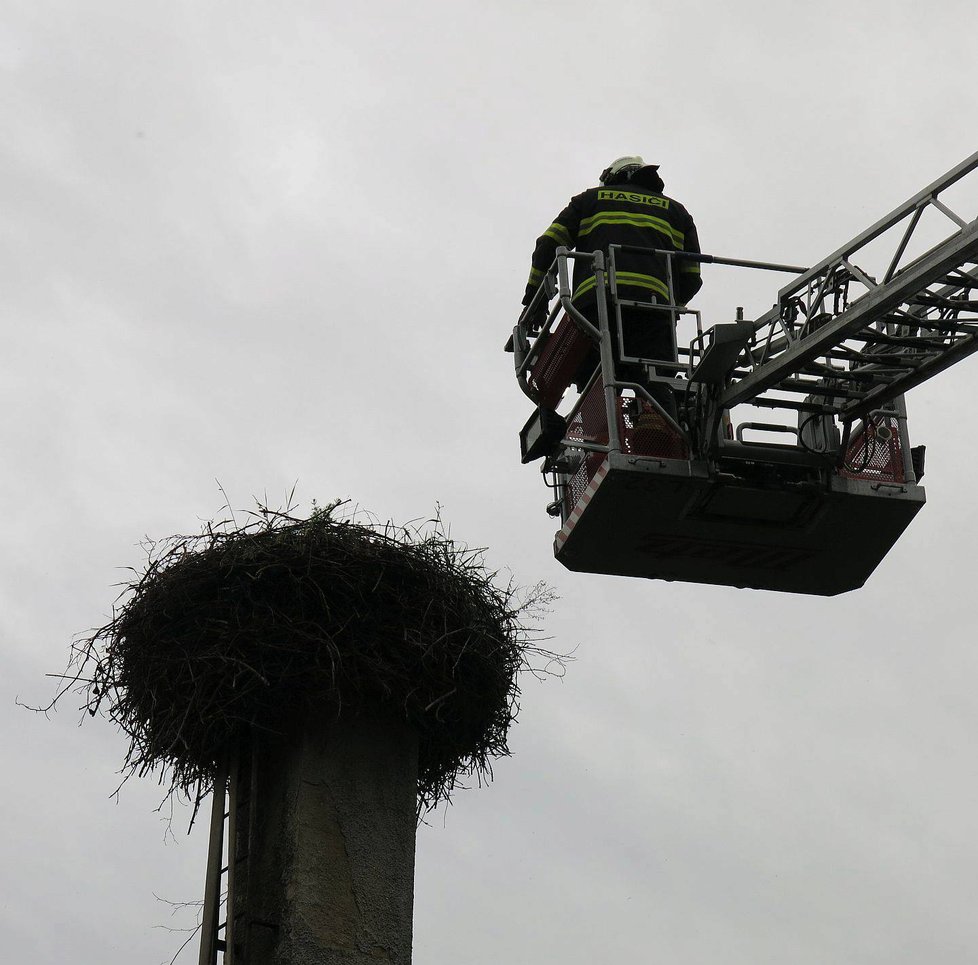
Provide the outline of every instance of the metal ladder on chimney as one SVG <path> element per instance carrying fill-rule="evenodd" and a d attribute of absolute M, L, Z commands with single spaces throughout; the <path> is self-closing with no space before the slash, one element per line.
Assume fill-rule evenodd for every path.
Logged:
<path fill-rule="evenodd" d="M 779 292 L 778 304 L 755 322 L 749 363 L 738 370 L 718 401 L 726 409 L 742 403 L 836 416 L 846 425 L 879 410 L 912 388 L 978 350 L 978 276 L 978 216 L 967 220 L 944 203 L 940 195 L 978 169 L 977 152 Z M 902 268 L 900 264 L 928 211 L 938 211 L 954 230 Z M 878 259 L 882 253 L 884 268 L 878 280 L 856 262 L 863 257 Z M 967 184 L 969 189 L 978 188 L 978 175 Z"/>
<path fill-rule="evenodd" d="M 255 776 L 254 759 L 250 742 L 246 737 L 231 749 L 215 775 L 210 824 L 209 845 L 201 929 L 199 965 L 247 965 L 247 956 L 243 944 L 248 929 L 239 928 L 243 905 L 242 898 L 248 883 L 248 863 L 253 832 Z M 223 906 L 224 920 L 220 920 Z"/>

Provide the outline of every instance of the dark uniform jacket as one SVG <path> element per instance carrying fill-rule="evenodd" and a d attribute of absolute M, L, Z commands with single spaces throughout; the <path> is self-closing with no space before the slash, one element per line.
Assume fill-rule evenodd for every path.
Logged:
<path fill-rule="evenodd" d="M 700 253 L 699 242 L 692 218 L 681 204 L 649 187 L 624 183 L 593 187 L 574 197 L 536 243 L 523 304 L 528 304 L 554 259 L 559 244 L 585 252 L 600 250 L 606 253 L 611 243 Z M 665 257 L 618 251 L 616 255 L 616 275 L 620 297 L 670 303 L 666 261 Z M 700 264 L 686 259 L 673 259 L 673 270 L 676 304 L 684 305 L 701 287 Z M 579 306 L 594 302 L 595 283 L 592 264 L 583 260 L 575 260 L 572 301 Z"/>

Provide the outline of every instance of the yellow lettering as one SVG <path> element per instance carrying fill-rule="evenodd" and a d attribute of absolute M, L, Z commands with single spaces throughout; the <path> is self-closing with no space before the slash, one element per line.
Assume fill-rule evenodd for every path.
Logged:
<path fill-rule="evenodd" d="M 669 200 L 665 197 L 635 193 L 629 193 L 607 189 L 598 189 L 598 200 L 605 201 L 623 201 L 665 209 L 669 209 Z"/>

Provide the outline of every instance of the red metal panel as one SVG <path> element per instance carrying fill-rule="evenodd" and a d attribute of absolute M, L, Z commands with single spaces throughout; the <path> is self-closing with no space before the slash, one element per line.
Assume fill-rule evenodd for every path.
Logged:
<path fill-rule="evenodd" d="M 546 342 L 537 359 L 529 370 L 527 382 L 536 394 L 539 404 L 554 409 L 571 383 L 593 344 L 588 336 L 565 314 Z"/>
<path fill-rule="evenodd" d="M 623 453 L 630 455 L 689 460 L 689 451 L 682 436 L 670 427 L 650 403 L 642 399 L 618 395 L 617 401 L 618 427 Z M 603 385 L 598 381 L 591 386 L 567 429 L 566 438 L 606 446 L 609 437 Z M 575 507 L 604 460 L 604 453 L 589 453 L 567 485 L 565 491 L 565 502 L 567 515 Z"/>
<path fill-rule="evenodd" d="M 904 459 L 900 445 L 899 422 L 895 416 L 889 416 L 881 423 L 889 432 L 889 439 L 881 439 L 876 429 L 871 426 L 867 427 L 850 441 L 843 466 L 838 471 L 839 477 L 877 482 L 905 483 Z"/>
<path fill-rule="evenodd" d="M 647 401 L 640 399 L 619 398 L 619 429 L 622 442 L 622 451 L 630 454 L 675 459 L 689 459 L 689 452 L 684 440 Z"/>

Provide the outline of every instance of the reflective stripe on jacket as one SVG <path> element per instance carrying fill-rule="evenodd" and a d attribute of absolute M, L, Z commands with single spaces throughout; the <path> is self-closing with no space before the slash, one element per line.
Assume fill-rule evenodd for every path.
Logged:
<path fill-rule="evenodd" d="M 610 244 L 700 253 L 696 228 L 690 215 L 680 203 L 648 187 L 629 184 L 592 187 L 576 196 L 537 240 L 523 302 L 528 304 L 555 256 L 556 249 L 559 245 L 585 252 L 600 250 L 606 253 Z M 623 298 L 669 302 L 668 277 L 666 258 L 619 250 L 616 254 L 617 283 Z M 684 305 L 701 287 L 700 264 L 686 259 L 675 259 L 673 265 L 676 303 Z M 586 303 L 594 299 L 595 281 L 591 262 L 577 260 L 574 264 L 572 295 L 574 302 Z"/>

